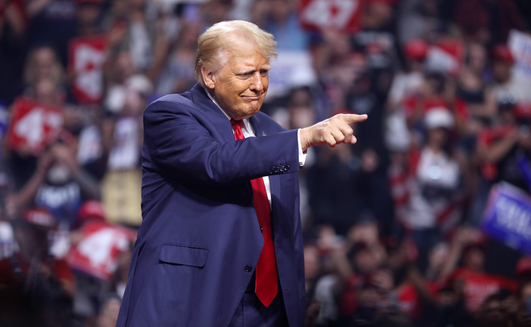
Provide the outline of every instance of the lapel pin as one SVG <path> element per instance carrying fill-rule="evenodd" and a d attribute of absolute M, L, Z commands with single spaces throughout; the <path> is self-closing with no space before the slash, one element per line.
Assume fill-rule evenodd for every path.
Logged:
<path fill-rule="evenodd" d="M 262 136 L 266 136 L 265 132 L 262 132 Z"/>

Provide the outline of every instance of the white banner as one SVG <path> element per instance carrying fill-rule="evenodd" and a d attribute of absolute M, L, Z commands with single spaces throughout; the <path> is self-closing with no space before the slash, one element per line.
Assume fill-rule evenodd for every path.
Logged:
<path fill-rule="evenodd" d="M 508 42 L 508 46 L 515 60 L 515 63 L 513 67 L 513 72 L 514 76 L 518 81 L 527 82 L 528 84 L 528 88 L 531 88 L 531 36 L 525 33 L 515 30 L 511 30 L 509 35 Z"/>

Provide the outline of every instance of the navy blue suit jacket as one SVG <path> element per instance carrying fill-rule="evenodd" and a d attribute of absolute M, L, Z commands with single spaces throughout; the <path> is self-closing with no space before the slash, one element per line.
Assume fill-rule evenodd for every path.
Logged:
<path fill-rule="evenodd" d="M 220 109 L 210 100 L 202 87 L 196 85 L 192 90 L 178 95 L 167 95 L 150 104 L 144 114 L 142 209 L 143 220 L 134 250 L 126 289 L 119 315 L 117 326 L 144 327 L 159 326 L 223 327 L 228 325 L 245 291 L 261 252 L 263 240 L 253 204 L 250 180 L 269 174 L 272 202 L 272 225 L 279 279 L 279 293 L 283 296 L 290 327 L 304 326 L 305 297 L 303 253 L 299 209 L 299 190 L 297 174 L 299 167 L 297 131 L 286 131 L 261 111 L 249 119 L 258 137 L 235 141 L 230 122 Z"/>

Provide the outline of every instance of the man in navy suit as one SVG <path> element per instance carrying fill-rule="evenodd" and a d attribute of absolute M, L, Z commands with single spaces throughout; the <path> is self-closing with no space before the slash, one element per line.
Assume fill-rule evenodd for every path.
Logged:
<path fill-rule="evenodd" d="M 248 326 L 303 326 L 305 317 L 305 289 L 297 172 L 304 163 L 306 151 L 310 146 L 356 142 L 350 123 L 366 120 L 366 115 L 338 115 L 312 126 L 298 130 L 286 131 L 265 114 L 259 112 L 268 88 L 269 61 L 276 55 L 276 44 L 272 35 L 261 30 L 254 24 L 241 21 L 231 21 L 215 24 L 199 37 L 195 71 L 199 84 L 183 94 L 167 95 L 150 104 L 144 113 L 144 126 L 142 202 L 143 222 L 139 230 L 117 326 L 180 326 L 203 327 Z"/>

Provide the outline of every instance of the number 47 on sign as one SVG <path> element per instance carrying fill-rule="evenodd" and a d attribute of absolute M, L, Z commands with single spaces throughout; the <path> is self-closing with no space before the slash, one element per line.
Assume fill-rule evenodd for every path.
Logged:
<path fill-rule="evenodd" d="M 8 134 L 8 145 L 10 149 L 21 152 L 28 152 L 33 154 L 37 154 L 42 150 L 49 140 L 57 135 L 62 125 L 63 119 L 62 112 L 60 108 L 42 104 L 23 97 L 16 100 L 13 105 L 13 115 Z"/>

